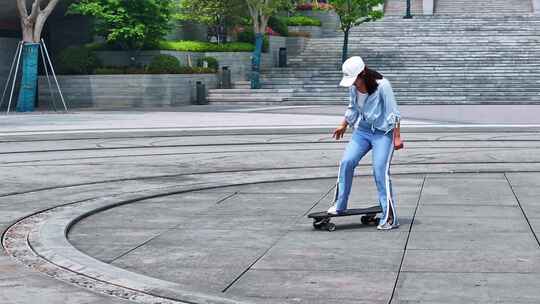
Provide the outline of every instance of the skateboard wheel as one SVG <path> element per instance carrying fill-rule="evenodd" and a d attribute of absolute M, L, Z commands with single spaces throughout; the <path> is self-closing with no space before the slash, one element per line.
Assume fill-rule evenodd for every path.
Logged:
<path fill-rule="evenodd" d="M 374 216 L 366 215 L 361 218 L 361 222 L 365 225 L 373 225 L 377 223 L 379 219 Z"/>
<path fill-rule="evenodd" d="M 336 230 L 336 225 L 333 223 L 327 223 L 326 225 L 326 229 L 330 232 L 332 232 Z"/>

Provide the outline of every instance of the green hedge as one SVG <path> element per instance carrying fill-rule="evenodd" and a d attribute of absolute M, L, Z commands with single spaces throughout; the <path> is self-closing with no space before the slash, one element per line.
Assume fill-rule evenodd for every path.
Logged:
<path fill-rule="evenodd" d="M 77 75 L 92 74 L 93 72 L 100 64 L 99 60 L 96 56 L 93 51 L 85 47 L 69 47 L 60 52 L 58 59 L 58 71 L 60 74 Z"/>
<path fill-rule="evenodd" d="M 179 70 L 181 66 L 179 61 L 176 57 L 169 55 L 162 54 L 154 57 L 151 62 L 147 67 L 147 71 L 152 74 L 172 74 Z"/>
<path fill-rule="evenodd" d="M 255 49 L 253 43 L 243 42 L 233 42 L 221 44 L 212 43 L 208 42 L 194 41 L 162 41 L 159 45 L 160 50 L 180 51 L 193 52 L 251 52 Z"/>
<path fill-rule="evenodd" d="M 247 41 L 243 42 L 233 42 L 220 44 L 198 41 L 181 40 L 177 41 L 161 41 L 158 46 L 153 50 L 187 51 L 185 52 L 252 52 L 254 48 L 254 44 Z M 87 49 L 95 51 L 102 50 L 122 50 L 115 46 L 103 43 L 93 43 L 85 45 Z"/>
<path fill-rule="evenodd" d="M 219 68 L 219 63 L 217 59 L 213 57 L 202 57 L 204 58 L 199 58 L 197 61 L 197 67 L 203 67 L 205 60 L 208 64 L 208 68 L 213 69 L 211 70 L 217 71 Z"/>
<path fill-rule="evenodd" d="M 94 71 L 96 75 L 129 75 L 146 74 L 150 73 L 144 68 L 119 67 L 104 67 L 102 68 L 98 68 Z M 213 74 L 217 72 L 209 68 L 206 69 L 197 67 L 193 67 L 181 66 L 179 69 L 173 72 L 156 71 L 149 74 Z"/>
<path fill-rule="evenodd" d="M 237 36 L 238 41 L 246 43 L 251 43 L 254 49 L 255 37 L 255 35 L 253 31 L 250 30 L 242 32 L 238 33 L 238 38 Z M 269 39 L 267 35 L 264 36 L 263 47 L 263 52 L 267 52 L 269 48 Z"/>
<path fill-rule="evenodd" d="M 100 67 L 95 70 L 95 74 L 98 75 L 120 75 L 139 74 L 146 74 L 148 73 L 146 69 L 146 68 L 124 67 Z"/>
<path fill-rule="evenodd" d="M 270 28 L 282 36 L 288 36 L 288 26 L 287 22 L 288 22 L 287 18 L 283 17 L 282 17 L 273 16 L 269 18 L 268 25 Z"/>
<path fill-rule="evenodd" d="M 299 16 L 294 16 L 287 18 L 287 25 L 290 26 L 321 26 L 322 24 L 320 20 L 311 17 L 298 15 Z"/>

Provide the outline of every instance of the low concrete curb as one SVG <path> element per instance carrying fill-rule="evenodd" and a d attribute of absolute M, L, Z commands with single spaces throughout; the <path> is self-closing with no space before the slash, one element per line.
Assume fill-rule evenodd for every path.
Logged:
<path fill-rule="evenodd" d="M 202 128 L 158 128 L 132 129 L 128 128 L 122 129 L 100 129 L 78 130 L 58 130 L 36 131 L 26 131 L 0 132 L 0 142 L 4 141 L 29 140 L 81 139 L 104 138 L 108 139 L 113 138 L 152 137 L 206 136 L 229 135 L 267 135 L 310 134 L 331 134 L 335 126 L 307 127 L 290 126 L 276 127 L 228 127 L 218 128 L 214 127 Z M 444 125 L 440 124 L 410 125 L 402 125 L 402 133 L 430 133 L 434 132 L 443 133 L 466 132 L 540 132 L 540 124 L 528 125 L 509 125 L 499 124 L 495 125 L 479 124 L 462 124 Z"/>
<path fill-rule="evenodd" d="M 241 304 L 241 299 L 225 298 L 220 295 L 188 290 L 182 285 L 149 277 L 124 270 L 97 260 L 79 251 L 68 242 L 67 235 L 70 228 L 82 219 L 107 209 L 147 199 L 206 189 L 259 183 L 305 179 L 335 178 L 335 168 L 306 168 L 304 169 L 281 169 L 259 172 L 248 172 L 216 173 L 205 175 L 186 175 L 185 177 L 189 182 L 183 185 L 137 193 L 122 194 L 79 202 L 54 208 L 25 218 L 9 228 L 3 238 L 3 245 L 9 255 L 33 269 L 63 281 L 98 292 L 142 303 Z M 522 164 L 501 164 L 497 166 L 490 164 L 464 164 L 451 166 L 445 165 L 419 165 L 409 164 L 405 167 L 396 166 L 394 172 L 398 174 L 421 174 L 421 172 L 439 173 L 458 172 L 491 172 L 540 171 L 540 165 Z"/>

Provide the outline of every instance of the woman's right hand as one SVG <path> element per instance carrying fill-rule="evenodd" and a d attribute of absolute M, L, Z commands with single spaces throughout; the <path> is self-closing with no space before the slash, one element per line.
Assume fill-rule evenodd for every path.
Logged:
<path fill-rule="evenodd" d="M 333 136 L 334 139 L 339 140 L 344 137 L 344 135 L 346 132 L 348 124 L 345 122 L 344 122 L 334 131 Z"/>

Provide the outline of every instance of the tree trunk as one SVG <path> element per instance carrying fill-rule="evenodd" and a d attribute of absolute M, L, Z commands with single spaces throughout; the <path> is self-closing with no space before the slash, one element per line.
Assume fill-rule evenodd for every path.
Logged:
<path fill-rule="evenodd" d="M 342 54 L 342 63 L 344 63 L 348 58 L 348 49 L 349 35 L 350 29 L 348 29 L 344 31 L 344 36 Z"/>
<path fill-rule="evenodd" d="M 260 78 L 260 69 L 262 52 L 264 39 L 264 33 L 256 33 L 255 36 L 256 37 L 255 44 L 255 48 L 252 57 L 252 66 L 251 85 L 251 89 L 261 89 Z"/>
<path fill-rule="evenodd" d="M 22 69 L 22 78 L 16 110 L 19 112 L 29 112 L 34 111 L 37 93 L 38 63 L 38 59 L 40 43 L 24 42 L 22 54 L 22 60 L 23 64 Z"/>
<path fill-rule="evenodd" d="M 60 0 L 50 0 L 44 9 L 41 9 L 41 0 L 34 0 L 29 15 L 27 9 L 26 0 L 17 0 L 18 13 L 21 19 L 21 25 L 23 45 L 22 58 L 22 78 L 16 110 L 19 112 L 33 111 L 35 107 L 38 85 L 38 62 L 40 47 L 41 34 L 46 21 Z"/>

